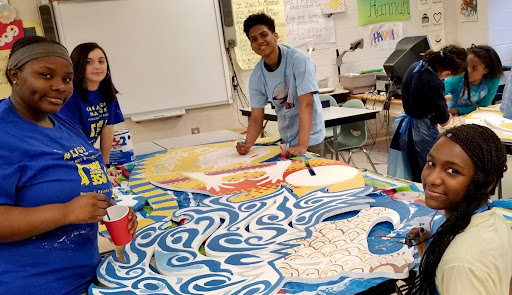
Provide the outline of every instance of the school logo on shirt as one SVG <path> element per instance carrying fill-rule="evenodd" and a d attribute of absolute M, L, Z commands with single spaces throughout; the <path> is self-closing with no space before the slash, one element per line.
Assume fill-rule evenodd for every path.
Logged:
<path fill-rule="evenodd" d="M 102 129 L 106 124 L 108 120 L 108 111 L 106 102 L 102 102 L 97 105 L 93 106 L 88 106 L 86 109 L 87 112 L 89 112 L 89 117 L 87 120 L 91 122 L 90 127 L 90 133 L 89 138 L 94 138 L 91 143 L 95 142 L 97 137 L 100 136 Z"/>
<path fill-rule="evenodd" d="M 74 162 L 77 167 L 77 171 L 81 179 L 81 185 L 100 185 L 108 182 L 106 167 L 102 165 L 97 160 L 93 162 L 85 164 L 81 164 L 79 163 L 96 159 L 100 155 L 97 153 L 93 153 L 90 157 L 89 155 L 93 152 L 87 151 L 86 147 L 77 147 L 69 151 L 64 154 L 64 160 L 70 160 Z"/>
<path fill-rule="evenodd" d="M 102 168 L 102 167 L 98 161 L 88 164 L 83 165 L 79 164 L 76 164 L 78 169 L 78 173 L 81 178 L 81 185 L 88 185 L 92 183 L 92 185 L 98 185 L 103 184 L 107 182 L 107 178 L 106 173 Z"/>
<path fill-rule="evenodd" d="M 273 101 L 276 106 L 278 105 L 282 106 L 286 109 L 292 109 L 294 106 L 293 99 L 289 94 L 289 88 L 286 82 L 285 81 L 276 85 L 273 91 L 272 98 Z"/>

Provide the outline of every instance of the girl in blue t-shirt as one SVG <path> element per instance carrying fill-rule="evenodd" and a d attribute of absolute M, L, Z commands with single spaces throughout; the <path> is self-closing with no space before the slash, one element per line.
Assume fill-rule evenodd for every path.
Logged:
<path fill-rule="evenodd" d="M 109 163 L 110 150 L 112 146 L 114 135 L 114 125 L 124 121 L 124 118 L 117 100 L 117 91 L 113 84 L 108 59 L 105 52 L 98 44 L 89 42 L 78 45 L 72 52 L 71 55 L 75 75 L 73 80 L 74 90 L 73 95 L 59 113 L 72 121 L 81 129 L 88 139 L 93 146 L 100 137 L 100 149 L 105 163 Z M 114 186 L 119 184 L 117 179 L 118 173 L 114 170 L 109 170 L 109 175 Z"/>
<path fill-rule="evenodd" d="M 493 48 L 486 45 L 473 45 L 466 50 L 468 55 L 467 60 L 468 72 L 464 75 L 447 78 L 444 83 L 446 95 L 451 94 L 452 98 L 448 106 L 448 110 L 451 115 L 462 115 L 467 114 L 477 109 L 477 107 L 486 107 L 490 105 L 496 94 L 500 81 L 500 77 L 503 73 L 501 60 Z"/>
<path fill-rule="evenodd" d="M 112 193 L 112 186 L 107 176 L 106 168 L 100 153 L 71 121 L 57 114 L 72 94 L 73 69 L 71 60 L 65 47 L 58 43 L 41 37 L 24 37 L 14 43 L 7 63 L 6 76 L 12 88 L 11 96 L 0 103 L 0 177 L 0 294 L 83 294 L 94 280 L 97 267 L 101 259 L 98 249 L 98 224 L 106 213 Z M 131 208 L 129 214 L 131 234 L 135 232 L 137 221 Z"/>

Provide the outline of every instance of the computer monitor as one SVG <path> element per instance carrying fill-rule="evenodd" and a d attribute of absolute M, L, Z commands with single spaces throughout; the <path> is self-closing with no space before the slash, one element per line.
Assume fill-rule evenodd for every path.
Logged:
<path fill-rule="evenodd" d="M 395 50 L 384 63 L 383 67 L 390 80 L 398 84 L 403 80 L 405 74 L 410 66 L 423 58 L 423 54 L 431 48 L 431 43 L 428 36 L 412 36 L 402 38 L 397 44 Z"/>

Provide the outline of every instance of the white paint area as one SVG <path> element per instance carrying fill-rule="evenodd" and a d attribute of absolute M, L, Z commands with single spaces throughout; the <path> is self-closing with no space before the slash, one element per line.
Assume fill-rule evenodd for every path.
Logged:
<path fill-rule="evenodd" d="M 304 167 L 305 169 L 295 172 L 287 176 L 285 180 L 289 184 L 297 186 L 326 186 L 342 182 L 349 180 L 353 178 L 358 174 L 358 170 L 354 168 L 349 166 L 339 165 L 329 165 L 323 166 L 312 167 L 316 175 L 312 177 L 305 165 Z"/>

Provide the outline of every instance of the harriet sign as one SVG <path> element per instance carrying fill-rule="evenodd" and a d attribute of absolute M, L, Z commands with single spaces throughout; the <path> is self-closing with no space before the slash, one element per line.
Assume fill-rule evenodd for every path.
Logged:
<path fill-rule="evenodd" d="M 383 22 L 407 20 L 410 19 L 410 7 L 409 0 L 357 0 L 358 10 L 358 16 L 359 24 L 363 25 Z"/>

